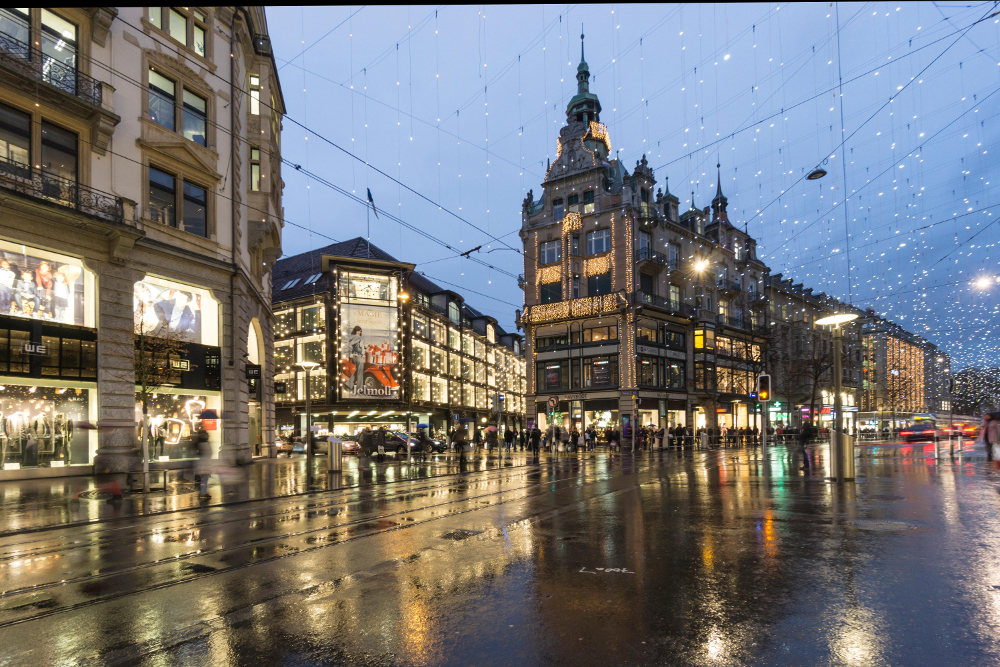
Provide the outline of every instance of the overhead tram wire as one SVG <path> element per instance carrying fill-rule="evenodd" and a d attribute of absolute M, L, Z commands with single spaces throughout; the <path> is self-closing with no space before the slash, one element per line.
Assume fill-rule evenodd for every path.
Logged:
<path fill-rule="evenodd" d="M 292 61 L 303 56 L 304 54 L 315 46 L 324 39 L 334 32 L 345 23 L 346 23 L 358 13 L 367 6 L 361 6 L 360 8 L 352 13 L 346 18 L 335 26 L 330 30 L 296 55 L 290 59 Z M 278 72 L 291 61 L 286 61 L 285 64 L 277 68 Z"/>
<path fill-rule="evenodd" d="M 803 234 L 808 228 L 824 219 L 840 206 L 846 202 L 847 196 L 845 184 L 845 197 L 831 206 L 826 212 L 806 225 L 787 240 L 772 250 L 768 251 L 767 256 L 771 256 L 786 245 Z M 925 146 L 930 143 L 939 135 L 966 115 L 974 111 L 977 106 L 982 104 L 991 97 L 1000 91 L 998 86 L 981 101 L 964 111 L 941 128 L 933 135 L 925 140 L 920 142 L 920 146 Z M 885 169 L 856 190 L 852 192 L 850 196 L 856 196 L 871 185 L 876 183 L 879 178 L 900 164 L 901 160 L 895 160 Z M 902 158 L 905 159 L 912 156 L 913 149 Z M 800 177 L 796 184 L 804 178 Z"/>
<path fill-rule="evenodd" d="M 286 114 L 282 114 L 283 118 L 293 123 L 309 133 L 336 148 L 353 159 L 364 164 L 374 171 L 397 184 L 418 197 L 446 212 L 493 240 L 520 254 L 523 254 L 521 249 L 512 246 L 492 235 L 485 230 L 412 188 L 361 158 L 349 150 L 344 148 Z M 104 66 L 107 70 L 144 90 L 148 91 L 148 87 L 112 68 Z M 207 121 L 224 134 L 233 135 L 232 131 L 222 127 L 217 122 Z M 260 105 L 274 111 L 265 101 L 261 100 Z M 242 88 L 236 87 L 245 97 L 250 98 Z M 224 81 L 220 75 L 213 73 L 209 73 L 217 78 Z M 122 22 L 134 28 L 131 24 L 123 20 Z M 299 166 L 290 163 L 288 163 L 294 168 Z M 243 137 L 236 138 L 246 142 Z M 265 149 L 261 148 L 262 152 L 267 152 Z M 270 157 L 276 157 L 269 153 Z M 297 172 L 302 170 L 298 167 Z"/>
<path fill-rule="evenodd" d="M 903 85 L 901 89 L 894 91 L 886 101 L 867 119 L 863 122 L 849 135 L 842 141 L 842 145 L 846 145 L 846 143 L 892 102 L 895 99 L 908 89 L 913 82 L 919 79 L 919 77 L 938 61 L 942 57 L 956 44 L 961 40 L 964 33 L 949 45 L 919 72 Z M 745 222 L 749 222 L 761 215 L 781 197 L 808 177 L 803 171 L 803 174 L 777 197 L 773 198 L 769 203 L 758 211 Z M 1000 11 L 987 15 L 985 15 L 977 21 L 971 24 L 966 28 L 965 33 L 980 22 L 1000 13 Z M 768 256 L 773 256 L 774 252 L 787 244 L 791 239 L 788 239 L 773 251 L 768 251 Z M 846 182 L 845 184 L 844 199 L 836 204 L 831 210 L 845 201 L 849 195 L 846 191 Z M 823 160 L 829 158 L 828 157 L 820 160 L 818 164 L 822 164 Z M 796 236 L 800 235 L 804 230 L 803 228 Z M 845 155 L 841 155 L 842 160 L 846 159 Z M 864 187 L 871 183 L 869 180 Z M 957 122 L 957 118 L 951 122 Z M 815 224 L 816 220 L 812 223 L 808 225 Z"/>
<path fill-rule="evenodd" d="M 797 102 L 756 122 L 752 125 L 735 130 L 720 138 L 697 149 L 681 155 L 658 166 L 656 170 L 663 169 L 694 155 L 711 148 L 755 127 L 780 116 L 789 111 L 813 101 L 818 98 L 825 96 L 837 89 L 837 86 L 833 86 Z M 895 59 L 894 64 L 951 37 L 978 24 L 996 14 L 992 14 L 976 21 L 963 29 L 952 32 L 934 41 L 915 49 Z M 846 84 L 852 83 L 886 67 L 884 64 L 865 71 L 852 78 L 845 80 Z M 649 98 L 654 99 L 656 93 Z"/>

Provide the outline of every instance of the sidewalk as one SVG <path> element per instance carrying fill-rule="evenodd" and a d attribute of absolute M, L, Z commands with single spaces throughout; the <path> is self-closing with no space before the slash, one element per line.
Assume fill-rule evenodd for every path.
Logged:
<path fill-rule="evenodd" d="M 63 525 L 89 522 L 140 515 L 151 515 L 179 510 L 285 497 L 337 489 L 431 478 L 468 472 L 527 464 L 527 453 L 506 454 L 502 461 L 494 454 L 467 454 L 463 460 L 451 453 L 428 456 L 425 462 L 415 456 L 412 463 L 387 456 L 384 462 L 345 455 L 341 474 L 327 474 L 328 460 L 321 455 L 313 461 L 312 480 L 307 478 L 305 457 L 286 459 L 261 459 L 248 466 L 234 469 L 234 476 L 240 481 L 222 486 L 218 474 L 209 478 L 209 501 L 199 501 L 199 485 L 195 482 L 193 469 L 170 471 L 165 492 L 157 475 L 148 494 L 123 490 L 123 499 L 114 500 L 102 477 L 86 476 L 0 482 L 0 536 Z"/>

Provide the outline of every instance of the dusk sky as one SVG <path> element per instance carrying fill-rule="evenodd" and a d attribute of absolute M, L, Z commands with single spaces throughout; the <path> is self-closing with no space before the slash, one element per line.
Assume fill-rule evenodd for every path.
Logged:
<path fill-rule="evenodd" d="M 286 162 L 284 253 L 290 255 L 369 233 L 372 242 L 466 299 L 513 331 L 514 310 L 524 303 L 515 277 L 523 271 L 519 237 L 521 203 L 530 188 L 538 199 L 547 159 L 553 158 L 566 104 L 574 93 L 582 24 L 593 92 L 600 97 L 613 148 L 630 172 L 644 152 L 659 183 L 681 199 L 681 210 L 707 206 L 715 195 L 717 162 L 732 221 L 759 240 L 759 253 L 773 272 L 885 316 L 954 355 L 957 366 L 995 364 L 997 359 L 1000 186 L 994 160 L 1000 104 L 1000 26 L 992 4 L 877 4 L 610 5 L 268 8 L 269 27 L 287 109 L 281 146 Z M 339 190 L 365 198 L 367 188 L 386 215 L 368 218 L 367 208 Z M 829 175 L 812 183 L 804 177 L 820 163 Z M 482 244 L 473 261 L 458 254 Z"/>

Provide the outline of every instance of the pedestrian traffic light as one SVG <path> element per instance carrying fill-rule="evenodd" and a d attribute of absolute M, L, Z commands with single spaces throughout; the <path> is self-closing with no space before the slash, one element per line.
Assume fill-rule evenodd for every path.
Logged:
<path fill-rule="evenodd" d="M 763 403 L 771 402 L 771 379 L 769 375 L 763 374 L 758 376 L 757 391 L 758 400 Z"/>

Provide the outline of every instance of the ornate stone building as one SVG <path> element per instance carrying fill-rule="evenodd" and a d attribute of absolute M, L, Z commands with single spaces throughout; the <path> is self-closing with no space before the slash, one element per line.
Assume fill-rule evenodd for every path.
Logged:
<path fill-rule="evenodd" d="M 0 9 L 0 291 L 0 338 L 12 353 L 1 364 L 0 410 L 12 436 L 3 438 L 4 476 L 124 472 L 140 464 L 135 333 L 178 342 L 180 350 L 158 364 L 171 372 L 159 380 L 149 409 L 151 458 L 160 466 L 191 455 L 183 436 L 204 425 L 215 450 L 237 459 L 267 454 L 273 442 L 271 267 L 281 253 L 280 128 L 284 107 L 262 7 Z"/>

